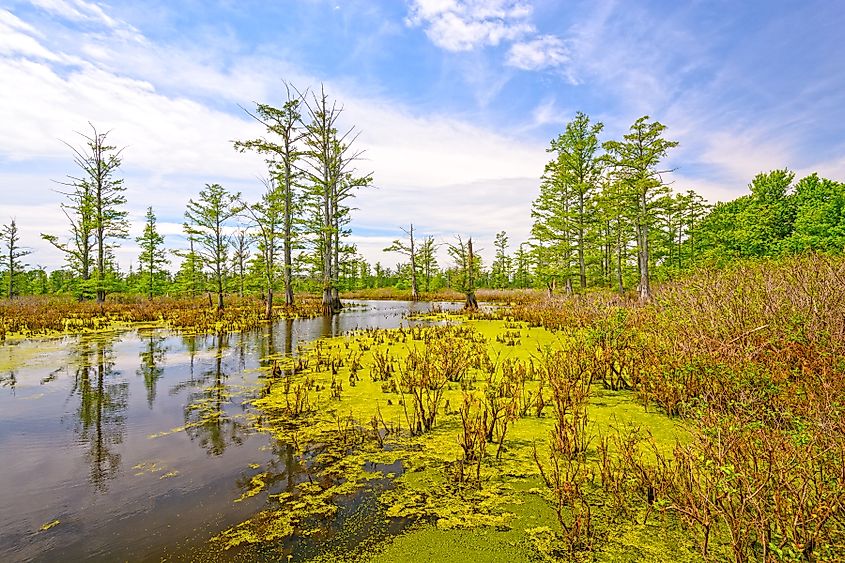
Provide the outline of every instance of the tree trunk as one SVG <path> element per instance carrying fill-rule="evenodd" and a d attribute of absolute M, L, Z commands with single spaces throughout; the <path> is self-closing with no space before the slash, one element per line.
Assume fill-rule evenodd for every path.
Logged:
<path fill-rule="evenodd" d="M 415 246 L 413 234 L 413 224 L 411 224 L 409 233 L 410 241 L 410 255 L 411 267 L 412 297 L 412 301 L 418 301 L 419 299 L 415 253 Z"/>
<path fill-rule="evenodd" d="M 273 289 L 271 285 L 268 289 L 265 306 L 265 320 L 272 320 L 273 308 Z"/>
<path fill-rule="evenodd" d="M 322 312 L 324 316 L 330 316 L 334 314 L 331 289 L 330 287 L 324 287 L 322 294 Z"/>
<path fill-rule="evenodd" d="M 639 295 L 640 301 L 644 302 L 650 300 L 651 296 L 649 273 L 649 259 L 648 236 L 648 227 L 644 224 L 641 228 L 641 243 L 639 251 L 640 260 L 640 274 Z"/>
<path fill-rule="evenodd" d="M 323 165 L 324 169 L 324 180 L 326 184 L 323 189 L 325 190 L 323 197 L 323 231 L 322 235 L 323 271 L 323 277 L 322 284 L 323 288 L 322 303 L 322 310 L 324 315 L 329 316 L 333 315 L 334 311 L 331 288 L 332 278 L 332 247 L 333 239 L 331 230 L 333 226 L 332 216 L 331 201 L 332 187 L 329 185 L 330 179 L 327 162 L 329 157 L 325 156 L 326 161 Z"/>
<path fill-rule="evenodd" d="M 217 274 L 217 305 L 218 311 L 222 311 L 224 309 L 223 294 L 223 273 L 221 269 L 218 269 Z"/>
<path fill-rule="evenodd" d="M 639 299 L 643 302 L 650 300 L 651 296 L 649 273 L 649 235 L 648 222 L 642 219 L 646 217 L 648 212 L 646 194 L 641 192 L 640 197 L 640 210 L 641 218 L 638 222 L 638 259 L 640 267 Z"/>
<path fill-rule="evenodd" d="M 11 300 L 13 296 L 13 292 L 14 268 L 15 264 L 14 257 L 14 249 L 13 242 L 10 235 L 9 248 L 9 260 L 8 264 L 9 268 L 8 293 L 8 299 Z"/>
<path fill-rule="evenodd" d="M 283 278 L 285 293 L 285 305 L 290 308 L 294 306 L 294 296 L 292 282 L 293 210 L 293 172 L 290 158 L 291 148 L 289 143 L 289 139 L 286 135 L 285 142 L 285 152 L 288 156 L 285 159 L 285 191 L 284 196 L 285 200 L 284 221 L 284 238 L 283 242 L 284 266 Z"/>
<path fill-rule="evenodd" d="M 97 165 L 96 190 L 96 213 L 97 223 L 96 227 L 97 231 L 97 277 L 96 300 L 99 304 L 104 303 L 105 297 L 105 290 L 103 285 L 105 256 L 104 239 L 104 221 L 103 214 L 102 189 L 103 191 L 100 151 L 99 143 L 97 143 Z"/>
<path fill-rule="evenodd" d="M 678 266 L 679 272 L 682 268 L 683 261 L 682 258 L 682 246 L 683 226 L 684 226 L 682 221 L 679 221 L 678 229 L 677 250 Z"/>
<path fill-rule="evenodd" d="M 620 295 L 624 294 L 624 288 L 622 270 L 622 259 L 623 247 L 621 239 L 621 232 L 617 223 L 616 266 L 616 274 L 618 290 Z"/>
<path fill-rule="evenodd" d="M 475 280 L 474 275 L 474 255 L 473 251 L 472 238 L 469 238 L 467 244 L 467 288 L 465 292 L 466 296 L 465 304 L 465 308 L 469 310 L 477 310 L 478 306 L 475 294 L 475 288 L 474 284 Z"/>
<path fill-rule="evenodd" d="M 466 292 L 465 305 L 465 309 L 472 311 L 478 310 L 478 304 L 474 289 Z"/>
<path fill-rule="evenodd" d="M 96 299 L 96 303 L 103 304 L 105 300 L 105 291 L 103 282 L 104 274 L 104 251 L 102 242 L 98 242 L 98 258 Z M 98 237 L 102 237 L 102 234 L 98 233 Z"/>
<path fill-rule="evenodd" d="M 332 285 L 331 289 L 332 301 L 332 309 L 333 313 L 337 313 L 341 311 L 343 307 L 339 297 L 339 281 L 340 261 L 339 250 L 340 246 L 339 241 L 340 228 L 339 223 L 337 203 L 336 189 L 333 195 L 334 201 L 333 209 L 334 217 L 332 240 L 332 251 L 333 255 L 332 264 Z"/>
<path fill-rule="evenodd" d="M 331 287 L 331 294 L 332 310 L 333 314 L 342 311 L 343 305 L 339 297 L 339 291 L 337 287 Z"/>
<path fill-rule="evenodd" d="M 580 286 L 582 290 L 586 289 L 587 285 L 584 244 L 584 229 L 583 225 L 579 224 L 578 239 L 578 258 L 579 264 Z M 580 220 L 583 220 L 583 216 L 584 212 L 583 207 L 583 197 L 580 206 Z"/>
<path fill-rule="evenodd" d="M 292 267 L 291 250 L 290 229 L 286 225 L 286 229 L 284 245 L 284 271 L 283 275 L 284 279 L 285 297 L 285 305 L 288 307 L 294 307 L 294 296 L 292 284 Z"/>

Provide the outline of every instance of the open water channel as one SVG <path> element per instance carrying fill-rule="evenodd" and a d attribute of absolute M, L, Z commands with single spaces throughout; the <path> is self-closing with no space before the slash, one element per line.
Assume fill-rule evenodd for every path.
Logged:
<path fill-rule="evenodd" d="M 123 332 L 0 344 L 0 561 L 135 561 L 190 560 L 202 557 L 208 539 L 262 509 L 258 496 L 234 503 L 248 485 L 251 465 L 286 467 L 286 453 L 274 448 L 268 435 L 252 428 L 248 400 L 263 383 L 260 377 L 270 355 L 295 353 L 299 345 L 360 328 L 392 328 L 409 324 L 408 312 L 424 312 L 433 305 L 422 303 L 365 301 L 332 318 L 281 321 L 252 331 L 225 335 L 187 335 L 158 327 L 142 327 Z"/>

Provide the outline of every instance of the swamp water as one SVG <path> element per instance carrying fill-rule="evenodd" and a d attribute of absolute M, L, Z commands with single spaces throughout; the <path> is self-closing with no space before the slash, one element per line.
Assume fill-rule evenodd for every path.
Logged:
<path fill-rule="evenodd" d="M 301 344 L 363 328 L 391 328 L 410 325 L 405 315 L 418 309 L 425 312 L 430 305 L 401 302 L 364 302 L 333 318 L 286 321 L 241 334 L 188 336 L 159 328 L 138 328 L 127 332 L 5 343 L 0 351 L 0 561 L 150 560 L 202 558 L 203 545 L 213 535 L 252 516 L 264 501 L 256 497 L 236 503 L 257 467 L 279 466 L 284 473 L 287 452 L 276 450 L 268 433 L 253 431 L 247 399 L 254 397 L 266 356 L 290 354 Z M 224 558 L 218 551 L 208 558 Z"/>
<path fill-rule="evenodd" d="M 558 555 L 558 522 L 537 468 L 535 446 L 543 463 L 548 463 L 548 436 L 554 420 L 551 404 L 536 413 L 543 386 L 538 363 L 578 338 L 506 321 L 466 321 L 460 325 L 408 320 L 407 313 L 429 311 L 429 304 L 366 302 L 331 319 L 284 321 L 241 334 L 190 336 L 150 326 L 116 334 L 6 344 L 0 347 L 0 561 L 223 561 L 528 562 Z M 613 513 L 600 513 L 605 500 L 596 492 L 596 524 L 602 527 L 600 561 L 692 561 L 693 545 L 675 528 L 621 520 Z M 594 387 L 588 401 L 590 434 L 594 437 L 617 428 L 646 427 L 662 448 L 670 448 L 683 430 L 672 419 L 638 405 L 628 392 L 608 392 Z M 465 464 L 462 420 L 475 420 L 495 404 L 500 416 L 513 417 L 502 440 L 479 439 L 478 462 Z M 438 386 L 412 384 L 408 378 L 433 377 Z M 513 398 L 512 408 L 501 402 L 505 396 Z"/>

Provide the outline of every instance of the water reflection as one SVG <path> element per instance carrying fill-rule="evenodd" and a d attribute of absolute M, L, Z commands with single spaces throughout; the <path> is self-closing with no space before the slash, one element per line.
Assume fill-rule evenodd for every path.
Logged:
<path fill-rule="evenodd" d="M 163 345 L 165 338 L 152 329 L 145 333 L 139 330 L 139 337 L 145 345 L 139 353 L 140 361 L 140 366 L 136 373 L 144 378 L 144 384 L 147 394 L 147 404 L 151 410 L 155 401 L 157 383 L 162 377 L 164 373 L 164 368 L 163 366 L 167 349 Z"/>
<path fill-rule="evenodd" d="M 350 308 L 331 319 L 282 320 L 253 331 L 227 336 L 188 335 L 160 328 L 129 331 L 119 336 L 86 335 L 5 347 L 0 378 L 0 463 L 4 477 L 0 482 L 0 561 L 106 560 L 196 560 L 189 552 L 223 529 L 245 520 L 264 507 L 267 499 L 258 496 L 233 504 L 248 483 L 241 481 L 248 465 L 266 469 L 272 492 L 291 492 L 317 477 L 314 456 L 302 457 L 294 444 L 257 431 L 251 420 L 264 414 L 247 406 L 257 387 L 280 379 L 258 377 L 268 374 L 275 358 L 292 355 L 319 337 L 337 335 L 359 328 L 390 328 L 414 323 L 403 317 L 411 305 L 399 302 L 380 302 Z M 37 532 L 41 525 L 54 519 L 62 522 L 45 532 Z M 215 552 L 209 560 L 228 559 Z"/>
<path fill-rule="evenodd" d="M 279 355 L 286 356 L 292 356 L 294 348 L 294 319 L 284 319 L 272 324 L 268 324 L 263 327 L 260 351 L 260 365 L 263 367 L 268 367 L 273 364 L 273 359 Z M 277 343 L 277 339 L 282 341 Z"/>
<path fill-rule="evenodd" d="M 125 436 L 125 414 L 128 398 L 128 382 L 114 380 L 120 374 L 114 370 L 112 342 L 104 338 L 91 339 L 80 338 L 74 351 L 74 381 L 71 391 L 71 397 L 76 396 L 80 402 L 75 414 L 75 430 L 78 441 L 87 445 L 86 458 L 89 465 L 89 480 L 98 492 L 107 491 L 107 483 L 119 472 L 121 456 L 117 450 Z"/>
<path fill-rule="evenodd" d="M 326 337 L 333 337 L 341 335 L 341 315 L 333 315 L 329 317 L 321 317 L 320 320 L 322 321 L 321 328 L 321 336 Z"/>
<path fill-rule="evenodd" d="M 14 370 L 10 370 L 7 375 L 0 375 L 0 387 L 9 387 L 13 395 L 17 382 L 17 378 L 16 374 Z"/>
<path fill-rule="evenodd" d="M 184 411 L 186 431 L 192 440 L 198 440 L 199 444 L 211 455 L 217 456 L 223 454 L 229 444 L 241 444 L 243 440 L 242 434 L 246 427 L 243 422 L 232 416 L 224 408 L 231 403 L 233 392 L 227 385 L 228 375 L 223 368 L 224 351 L 228 349 L 230 336 L 219 334 L 214 337 L 215 343 L 215 354 L 211 369 L 205 370 L 197 379 L 191 373 L 191 383 L 200 386 L 201 390 L 190 393 Z M 236 351 L 239 365 L 242 356 L 243 342 L 239 337 L 239 345 Z"/>

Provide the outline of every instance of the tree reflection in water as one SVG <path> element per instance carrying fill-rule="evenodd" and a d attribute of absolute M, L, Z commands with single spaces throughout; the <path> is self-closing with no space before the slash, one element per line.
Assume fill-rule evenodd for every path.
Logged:
<path fill-rule="evenodd" d="M 90 481 L 99 492 L 107 491 L 107 482 L 116 475 L 120 467 L 121 455 L 116 449 L 123 441 L 125 433 L 125 412 L 127 408 L 129 385 L 127 381 L 114 381 L 119 372 L 115 371 L 111 339 L 107 337 L 87 338 L 81 337 L 73 353 L 74 383 L 70 396 L 79 398 L 79 406 L 75 414 L 75 429 L 79 441 L 88 445 L 86 457 L 90 467 Z"/>
<path fill-rule="evenodd" d="M 167 350 L 163 343 L 165 338 L 159 335 L 157 331 L 153 330 L 149 330 L 145 333 L 139 330 L 139 337 L 145 345 L 139 354 L 140 360 L 140 365 L 136 374 L 143 377 L 147 395 L 147 402 L 150 409 L 152 410 L 156 395 L 156 388 L 158 380 L 164 375 L 164 364 Z"/>
<path fill-rule="evenodd" d="M 17 382 L 17 378 L 16 374 L 14 370 L 10 370 L 7 375 L 0 375 L 0 387 L 9 387 L 14 396 L 15 389 Z"/>
<path fill-rule="evenodd" d="M 221 455 L 229 444 L 240 445 L 243 441 L 242 434 L 246 428 L 245 424 L 228 413 L 224 407 L 232 403 L 232 392 L 227 385 L 228 375 L 224 370 L 223 359 L 224 351 L 229 345 L 229 335 L 217 334 L 215 338 L 215 353 L 212 368 L 205 371 L 197 378 L 192 371 L 190 381 L 179 385 L 186 387 L 191 386 L 201 386 L 200 390 L 190 393 L 184 411 L 185 415 L 186 431 L 192 440 L 197 439 L 200 445 L 211 455 Z"/>

